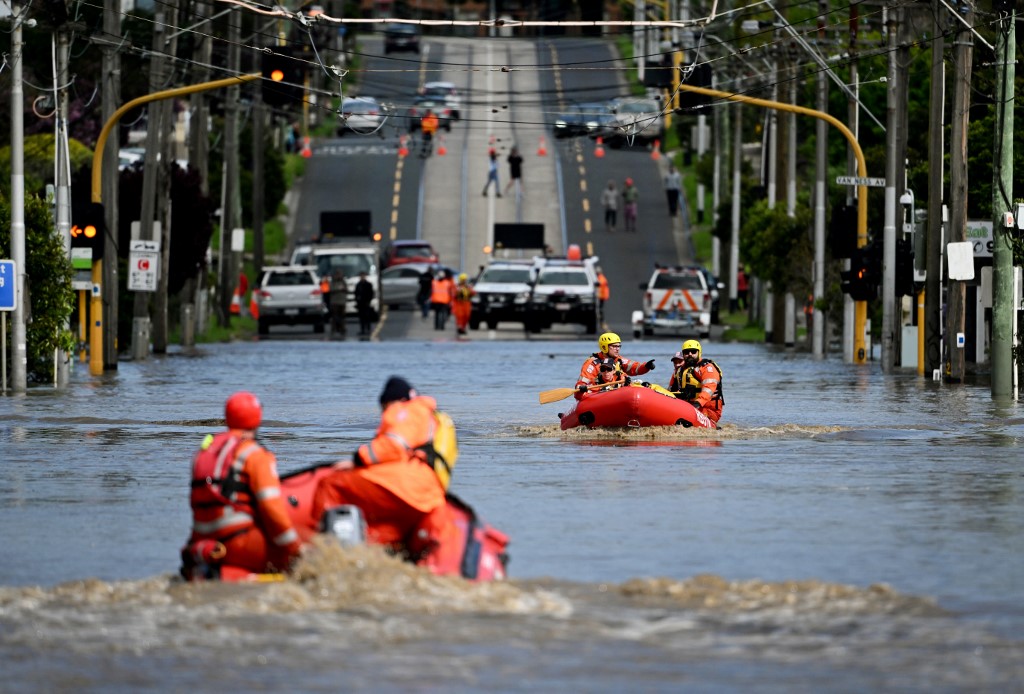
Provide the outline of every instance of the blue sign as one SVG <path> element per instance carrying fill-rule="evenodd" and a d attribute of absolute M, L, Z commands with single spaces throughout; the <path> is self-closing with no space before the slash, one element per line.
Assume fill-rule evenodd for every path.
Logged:
<path fill-rule="evenodd" d="M 0 311 L 12 311 L 15 309 L 16 287 L 16 280 L 15 263 L 11 260 L 0 260 Z"/>

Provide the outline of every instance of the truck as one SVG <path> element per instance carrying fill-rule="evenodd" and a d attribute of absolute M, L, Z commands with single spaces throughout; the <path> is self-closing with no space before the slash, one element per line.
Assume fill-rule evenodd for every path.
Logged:
<path fill-rule="evenodd" d="M 689 266 L 662 267 L 656 265 L 648 282 L 640 285 L 643 295 L 643 309 L 632 313 L 633 334 L 635 338 L 654 335 L 655 330 L 674 335 L 696 333 L 703 339 L 710 335 L 712 304 L 712 293 L 705 274 L 701 268 Z"/>

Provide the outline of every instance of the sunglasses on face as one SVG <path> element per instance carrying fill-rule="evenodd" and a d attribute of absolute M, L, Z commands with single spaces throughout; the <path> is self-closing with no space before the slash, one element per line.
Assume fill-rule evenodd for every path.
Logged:
<path fill-rule="evenodd" d="M 685 349 L 687 350 L 682 350 L 682 354 L 685 355 L 696 355 L 699 351 L 695 349 Z"/>

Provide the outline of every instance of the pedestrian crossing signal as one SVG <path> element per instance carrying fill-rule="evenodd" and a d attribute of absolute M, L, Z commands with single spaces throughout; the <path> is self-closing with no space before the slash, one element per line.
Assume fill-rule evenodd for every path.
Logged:
<path fill-rule="evenodd" d="M 101 260 L 104 254 L 106 230 L 104 205 L 94 202 L 80 210 L 73 210 L 73 216 L 72 225 L 70 229 L 71 243 L 71 248 L 87 248 L 92 250 L 92 260 Z"/>

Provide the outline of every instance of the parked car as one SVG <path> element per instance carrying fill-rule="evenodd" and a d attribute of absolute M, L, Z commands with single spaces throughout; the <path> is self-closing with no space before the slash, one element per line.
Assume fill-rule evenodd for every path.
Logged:
<path fill-rule="evenodd" d="M 606 102 L 576 103 L 566 111 L 557 115 L 553 124 L 554 137 L 563 138 L 589 134 L 602 131 L 614 120 L 614 115 Z"/>
<path fill-rule="evenodd" d="M 410 108 L 406 112 L 407 126 L 410 133 L 419 132 L 422 118 L 429 108 L 437 116 L 439 128 L 451 132 L 452 110 L 443 101 L 425 97 L 417 97 Z"/>
<path fill-rule="evenodd" d="M 499 322 L 507 321 L 520 322 L 525 325 L 527 321 L 527 309 L 531 291 L 531 282 L 535 276 L 535 269 L 532 261 L 522 260 L 495 260 L 490 261 L 481 271 L 474 281 L 475 294 L 472 298 L 472 306 L 469 326 L 476 331 L 483 323 L 490 329 L 495 329 Z"/>
<path fill-rule="evenodd" d="M 609 106 L 615 117 L 601 130 L 591 134 L 592 138 L 601 135 L 609 146 L 616 147 L 635 144 L 644 145 L 664 138 L 664 115 L 661 102 L 656 99 L 634 98 L 622 98 L 609 101 Z"/>
<path fill-rule="evenodd" d="M 382 260 L 382 266 L 386 268 L 394 265 L 406 263 L 418 263 L 435 264 L 439 263 L 439 257 L 430 243 L 422 240 L 397 240 L 388 244 L 383 251 Z"/>
<path fill-rule="evenodd" d="M 262 335 L 268 334 L 270 326 L 285 324 L 289 325 L 310 324 L 317 333 L 323 333 L 328 318 L 327 309 L 324 303 L 320 288 L 319 278 L 314 268 L 301 266 L 268 266 L 263 268 L 257 287 L 254 292 L 258 313 L 258 332 Z"/>
<path fill-rule="evenodd" d="M 450 268 L 434 264 L 424 263 L 404 263 L 386 268 L 380 275 L 381 286 L 384 302 L 389 308 L 394 309 L 410 306 L 417 306 L 416 298 L 419 290 L 419 282 L 423 272 L 428 270 L 435 274 L 440 271 L 448 270 L 452 272 L 453 276 L 457 276 L 456 272 Z"/>
<path fill-rule="evenodd" d="M 451 117 L 456 120 L 460 119 L 461 115 L 461 99 L 458 91 L 453 82 L 435 81 L 424 83 L 421 91 L 421 95 L 438 101 L 443 101 L 451 110 Z"/>
<path fill-rule="evenodd" d="M 710 336 L 712 298 L 703 267 L 656 267 L 647 283 L 639 285 L 643 293 L 643 310 L 633 311 L 632 320 L 634 337 L 652 336 L 656 330 L 675 335 L 697 333 L 701 339 Z"/>
<path fill-rule="evenodd" d="M 385 26 L 384 33 L 384 49 L 385 55 L 395 52 L 405 51 L 419 54 L 420 48 L 420 39 L 421 33 L 418 25 L 393 23 Z"/>
<path fill-rule="evenodd" d="M 383 138 L 383 131 L 380 127 L 386 117 L 383 107 L 372 97 L 346 97 L 341 104 L 341 120 L 337 129 L 337 135 L 342 136 L 349 131 L 359 134 L 370 134 L 378 131 Z"/>
<path fill-rule="evenodd" d="M 536 258 L 537 274 L 530 297 L 526 327 L 529 332 L 537 333 L 556 324 L 582 324 L 587 334 L 594 334 L 601 322 L 600 310 L 597 295 L 596 255 L 580 260 L 565 258 Z"/>

